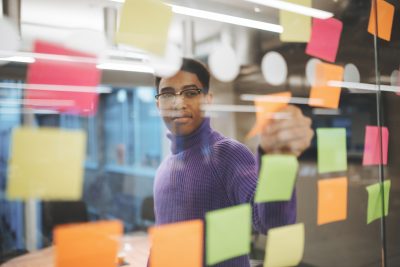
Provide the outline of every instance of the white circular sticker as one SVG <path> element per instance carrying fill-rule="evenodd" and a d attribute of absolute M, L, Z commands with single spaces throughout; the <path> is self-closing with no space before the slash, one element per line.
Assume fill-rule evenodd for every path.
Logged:
<path fill-rule="evenodd" d="M 222 82 L 229 82 L 234 80 L 238 75 L 240 71 L 240 66 L 235 52 L 231 46 L 224 44 L 220 44 L 215 48 L 209 56 L 208 61 L 209 66 L 211 72 L 215 78 Z"/>
<path fill-rule="evenodd" d="M 263 75 L 266 81 L 271 84 L 276 86 L 280 85 L 284 83 L 287 77 L 288 70 L 286 61 L 282 55 L 276 52 L 268 52 L 268 53 L 264 55 L 261 66 Z"/>
<path fill-rule="evenodd" d="M 358 69 L 354 64 L 350 63 L 348 64 L 346 64 L 344 68 L 344 81 L 347 82 L 359 83 L 360 81 L 360 74 Z"/>
<path fill-rule="evenodd" d="M 76 30 L 67 37 L 64 42 L 64 46 L 67 48 L 83 52 L 83 53 L 92 54 L 98 56 L 100 56 L 104 54 L 108 46 L 107 41 L 105 36 L 103 32 L 92 30 Z"/>
<path fill-rule="evenodd" d="M 175 45 L 169 43 L 166 48 L 164 57 L 157 56 L 153 54 L 149 54 L 149 62 L 150 66 L 154 69 L 154 74 L 159 77 L 166 78 L 174 76 L 180 69 L 183 63 L 182 54 L 181 50 Z"/>
<path fill-rule="evenodd" d="M 392 87 L 393 86 L 400 86 L 400 82 L 399 78 L 400 80 L 399 74 L 399 70 L 394 70 L 391 75 L 390 79 Z"/>
<path fill-rule="evenodd" d="M 315 85 L 316 71 L 316 65 L 321 62 L 321 60 L 314 58 L 313 58 L 309 60 L 308 61 L 306 65 L 306 78 L 309 84 L 309 85 L 313 86 Z"/>

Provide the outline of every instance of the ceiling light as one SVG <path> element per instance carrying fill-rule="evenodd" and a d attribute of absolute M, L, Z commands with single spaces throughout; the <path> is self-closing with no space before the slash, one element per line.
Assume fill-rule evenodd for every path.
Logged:
<path fill-rule="evenodd" d="M 269 23 L 253 20 L 233 16 L 212 12 L 196 9 L 180 6 L 175 5 L 171 5 L 173 13 L 180 14 L 200 18 L 221 22 L 258 29 L 268 31 L 280 33 L 284 32 L 283 31 L 283 27 L 280 25 Z"/>
<path fill-rule="evenodd" d="M 292 12 L 321 19 L 327 19 L 333 17 L 333 13 L 309 7 L 280 0 L 245 0 L 245 1 L 278 9 Z"/>
<path fill-rule="evenodd" d="M 34 63 L 35 61 L 36 60 L 32 57 L 18 56 L 12 56 L 10 57 L 1 57 L 0 60 L 1 61 L 18 62 L 25 63 Z"/>

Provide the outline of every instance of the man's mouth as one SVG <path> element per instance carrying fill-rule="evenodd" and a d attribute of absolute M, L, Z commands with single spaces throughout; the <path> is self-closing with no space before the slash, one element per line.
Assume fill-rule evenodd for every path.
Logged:
<path fill-rule="evenodd" d="M 180 116 L 176 116 L 172 117 L 172 119 L 174 122 L 181 123 L 185 123 L 192 119 L 192 116 L 190 115 L 184 115 Z"/>

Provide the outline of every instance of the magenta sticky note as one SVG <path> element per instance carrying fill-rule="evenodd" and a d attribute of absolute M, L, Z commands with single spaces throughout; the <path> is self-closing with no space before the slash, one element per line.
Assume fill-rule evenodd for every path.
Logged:
<path fill-rule="evenodd" d="M 307 45 L 306 49 L 306 53 L 311 56 L 320 58 L 330 62 L 335 62 L 340 40 L 343 27 L 343 23 L 339 20 L 334 18 L 324 19 L 319 19 L 313 18 L 312 32 L 310 40 Z"/>
<path fill-rule="evenodd" d="M 389 133 L 387 127 L 382 127 L 382 141 L 380 140 L 379 135 L 379 127 L 375 126 L 366 126 L 365 137 L 365 142 L 363 160 L 363 165 L 375 165 L 382 164 L 381 157 L 380 146 L 382 142 L 383 151 L 382 149 L 383 164 L 386 165 L 388 156 L 388 143 Z"/>
<path fill-rule="evenodd" d="M 29 65 L 28 69 L 27 78 L 28 87 L 26 91 L 25 97 L 27 101 L 26 107 L 36 109 L 49 109 L 64 113 L 86 116 L 94 115 L 97 111 L 98 99 L 97 87 L 100 81 L 101 74 L 100 70 L 96 68 L 96 57 L 91 55 L 65 48 L 61 45 L 40 41 L 36 41 L 34 45 L 34 53 L 63 56 L 65 60 L 58 60 L 37 58 L 35 62 Z"/>

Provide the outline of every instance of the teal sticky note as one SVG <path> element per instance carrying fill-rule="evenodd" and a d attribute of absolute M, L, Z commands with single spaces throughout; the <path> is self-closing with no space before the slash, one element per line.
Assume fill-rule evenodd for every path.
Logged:
<path fill-rule="evenodd" d="M 292 195 L 298 168 L 298 161 L 296 157 L 292 155 L 264 155 L 262 158 L 261 167 L 255 197 L 255 202 L 285 201 L 290 199 Z"/>
<path fill-rule="evenodd" d="M 211 265 L 239 256 L 248 254 L 250 252 L 251 232 L 251 207 L 248 203 L 236 206 L 212 211 L 206 213 L 206 259 L 207 265 Z"/>
<path fill-rule="evenodd" d="M 369 186 L 366 189 L 368 193 L 368 201 L 367 220 L 367 224 L 368 224 L 375 220 L 388 215 L 389 209 L 389 197 L 391 184 L 391 180 L 383 181 L 383 186 L 380 182 Z M 382 203 L 382 199 L 384 199 L 384 204 Z"/>
<path fill-rule="evenodd" d="M 317 131 L 318 160 L 318 173 L 324 173 L 340 171 L 347 171 L 347 161 L 346 138 L 346 128 L 318 128 Z"/>

